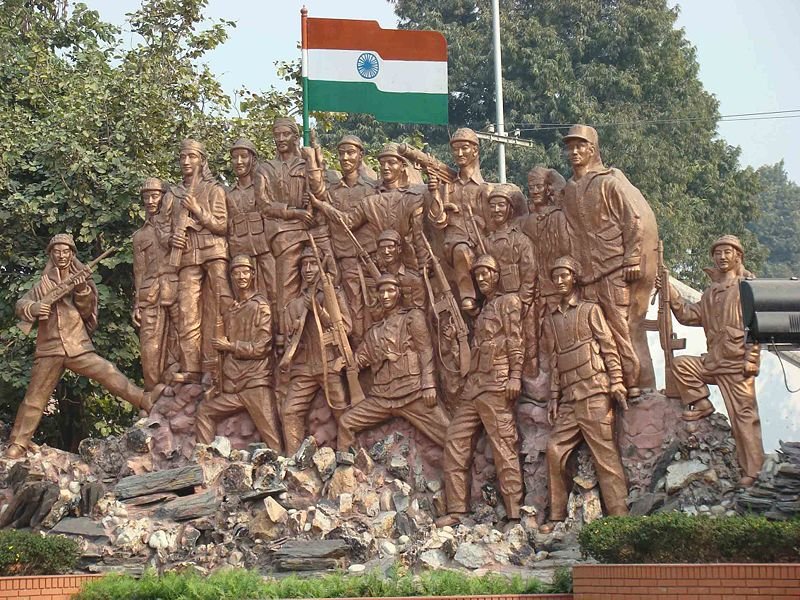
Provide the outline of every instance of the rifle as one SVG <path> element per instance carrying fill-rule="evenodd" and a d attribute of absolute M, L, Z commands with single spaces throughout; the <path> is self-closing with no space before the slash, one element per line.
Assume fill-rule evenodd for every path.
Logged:
<path fill-rule="evenodd" d="M 671 289 L 669 271 L 664 264 L 663 251 L 663 242 L 659 239 L 658 246 L 658 272 L 661 282 L 661 288 L 658 292 L 658 315 L 656 320 L 645 320 L 645 328 L 650 331 L 658 331 L 660 344 L 664 352 L 665 366 L 665 395 L 670 398 L 679 398 L 680 394 L 677 390 L 672 368 L 674 360 L 673 350 L 681 350 L 686 348 L 686 338 L 678 338 L 672 327 L 672 315 L 670 303 Z M 652 302 L 655 302 L 655 294 Z"/>
<path fill-rule="evenodd" d="M 214 368 L 215 372 L 212 375 L 212 385 L 203 394 L 204 400 L 209 400 L 222 393 L 222 379 L 224 355 L 224 351 L 216 351 L 216 363 Z M 217 314 L 214 329 L 214 338 L 219 339 L 225 337 L 225 333 L 224 318 L 220 306 L 221 295 L 217 292 L 216 299 Z"/>
<path fill-rule="evenodd" d="M 181 205 L 178 208 L 180 211 L 177 224 L 175 228 L 175 233 L 180 232 L 185 234 L 188 228 L 190 215 L 188 210 Z M 179 267 L 184 249 L 173 246 L 170 252 L 169 265 L 173 267 Z M 191 195 L 194 193 L 196 179 L 194 176 L 189 188 L 184 196 L 175 195 L 176 198 L 180 198 Z"/>
<path fill-rule="evenodd" d="M 43 296 L 38 302 L 43 305 L 51 305 L 71 293 L 76 286 L 76 280 L 84 274 L 87 280 L 99 262 L 117 250 L 118 249 L 112 247 L 103 252 L 102 254 L 87 264 L 81 270 L 74 273 Z M 34 324 L 25 320 L 21 320 L 16 324 L 26 335 L 30 333 Z M 43 318 L 39 317 L 39 320 L 45 320 L 48 318 Z"/>
<path fill-rule="evenodd" d="M 354 405 L 364 400 L 364 394 L 359 381 L 359 368 L 348 339 L 334 285 L 331 276 L 325 269 L 317 246 L 312 234 L 307 232 L 308 239 L 320 270 L 320 276 L 323 286 L 325 307 L 331 319 L 333 327 L 332 331 L 334 342 L 344 360 L 347 380 L 350 393 L 351 403 Z M 322 356 L 323 365 L 326 357 Z"/>
<path fill-rule="evenodd" d="M 368 272 L 376 281 L 382 274 L 369 254 L 360 243 L 354 233 L 347 225 L 339 214 L 335 214 L 335 219 L 338 225 L 340 225 L 350 239 L 356 251 L 358 257 Z M 330 204 L 330 197 L 328 197 L 328 201 Z"/>
<path fill-rule="evenodd" d="M 430 243 L 422 232 L 418 232 L 430 257 L 436 281 L 441 292 L 438 300 L 433 297 L 433 293 L 429 283 L 427 267 L 422 271 L 429 286 L 427 286 L 437 323 L 437 335 L 440 330 L 441 312 L 449 315 L 455 330 L 459 346 L 459 372 L 462 377 L 466 377 L 470 367 L 470 351 L 467 336 L 468 332 L 466 324 L 461 314 L 439 260 L 433 252 Z M 441 363 L 447 368 L 444 361 Z"/>
<path fill-rule="evenodd" d="M 453 204 L 445 201 L 449 200 L 450 191 L 450 187 L 456 180 L 458 176 L 458 172 L 436 158 L 408 144 L 403 143 L 398 146 L 398 153 L 417 165 L 426 172 L 429 176 L 433 175 L 443 182 L 445 187 L 445 200 L 444 202 L 438 192 L 434 195 L 434 201 L 437 207 L 435 213 L 429 208 L 429 215 L 435 223 L 439 223 L 443 222 L 446 207 L 456 212 L 460 209 Z"/>

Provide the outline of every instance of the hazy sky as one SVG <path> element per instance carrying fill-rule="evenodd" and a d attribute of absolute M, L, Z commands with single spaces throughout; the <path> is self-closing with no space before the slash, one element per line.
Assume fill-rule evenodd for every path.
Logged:
<path fill-rule="evenodd" d="M 796 33 L 796 26 L 800 21 L 800 0 L 685 0 L 678 2 L 670 0 L 671 5 L 680 4 L 678 26 L 683 27 L 690 42 L 696 47 L 701 79 L 707 89 L 719 99 L 721 115 L 800 109 L 798 94 L 800 87 L 800 37 Z M 299 57 L 299 10 L 304 3 L 308 8 L 310 16 L 377 20 L 384 27 L 393 27 L 397 24 L 390 4 L 384 0 L 210 0 L 206 12 L 209 17 L 229 19 L 238 22 L 229 41 L 208 56 L 208 62 L 229 93 L 243 85 L 252 90 L 266 89 L 271 85 L 281 86 L 275 76 L 273 63 L 278 60 L 290 60 Z M 731 144 L 741 146 L 741 162 L 756 167 L 784 159 L 790 178 L 800 183 L 800 156 L 793 144 L 800 136 L 800 112 L 783 115 L 788 118 L 724 122 L 719 125 L 719 134 Z M 124 27 L 125 14 L 139 7 L 139 0 L 88 0 L 87 4 L 100 12 L 103 19 Z"/>

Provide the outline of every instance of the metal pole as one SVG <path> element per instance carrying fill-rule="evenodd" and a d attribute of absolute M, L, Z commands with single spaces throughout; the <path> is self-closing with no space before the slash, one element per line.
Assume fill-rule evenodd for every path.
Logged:
<path fill-rule="evenodd" d="M 493 26 L 494 73 L 495 77 L 496 121 L 496 133 L 501 136 L 505 136 L 504 125 L 501 56 L 499 0 L 493 0 L 492 4 Z M 501 141 L 498 145 L 498 175 L 500 183 L 506 183 L 505 143 Z"/>
<path fill-rule="evenodd" d="M 310 146 L 310 132 L 309 119 L 308 96 L 308 75 L 307 70 L 308 66 L 307 33 L 307 20 L 308 10 L 304 5 L 301 10 L 301 69 L 303 113 L 303 143 L 305 147 Z"/>

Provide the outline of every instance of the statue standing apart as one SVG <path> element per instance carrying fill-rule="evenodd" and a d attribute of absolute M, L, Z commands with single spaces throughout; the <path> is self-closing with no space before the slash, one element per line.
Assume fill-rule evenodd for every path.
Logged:
<path fill-rule="evenodd" d="M 716 240 L 710 249 L 716 267 L 707 270 L 713 282 L 703 293 L 699 303 L 689 303 L 682 299 L 675 289 L 671 288 L 671 308 L 678 321 L 685 325 L 702 326 L 706 334 L 708 352 L 701 357 L 682 355 L 674 358 L 673 372 L 684 409 L 683 418 L 688 421 L 704 418 L 713 412 L 714 408 L 709 399 L 708 383 L 717 384 L 725 403 L 736 445 L 737 457 L 742 473 L 740 487 L 751 487 L 760 471 L 764 460 L 761 426 L 756 399 L 755 380 L 760 364 L 760 346 L 746 344 L 740 301 L 740 280 L 753 276 L 743 266 L 744 251 L 739 239 L 732 235 L 724 235 Z M 660 286 L 668 283 L 659 281 Z"/>
<path fill-rule="evenodd" d="M 623 374 L 629 397 L 640 396 L 640 385 L 654 388 L 654 376 L 647 343 L 644 320 L 657 269 L 657 251 L 658 235 L 653 212 L 641 194 L 619 170 L 605 168 L 601 159 L 597 133 L 593 128 L 583 125 L 574 125 L 564 137 L 568 156 L 573 168 L 573 175 L 564 189 L 563 208 L 568 224 L 573 249 L 581 266 L 584 297 L 600 304 L 613 334 L 622 363 Z"/>
<path fill-rule="evenodd" d="M 91 274 L 76 257 L 76 247 L 71 234 L 56 234 L 46 247 L 49 258 L 39 281 L 16 303 L 16 315 L 24 322 L 39 325 L 30 383 L 16 416 L 5 455 L 13 459 L 23 456 L 38 426 L 49 399 L 65 369 L 98 382 L 110 392 L 142 410 L 149 411 L 154 403 L 150 392 L 146 392 L 135 385 L 112 364 L 95 352 L 90 336 L 97 326 L 97 289 L 90 278 Z"/>
<path fill-rule="evenodd" d="M 171 247 L 170 264 L 178 269 L 178 302 L 179 306 L 178 333 L 181 352 L 181 371 L 172 379 L 176 382 L 201 382 L 203 367 L 201 342 L 203 331 L 208 336 L 213 328 L 203 321 L 203 315 L 225 310 L 233 300 L 227 273 L 228 259 L 228 246 L 227 242 L 228 220 L 225 191 L 209 170 L 204 144 L 187 138 L 181 145 L 179 162 L 183 178 L 182 185 L 174 186 L 164 199 L 164 205 L 171 223 L 171 235 L 169 242 Z M 213 297 L 203 297 L 203 282 L 208 284 Z M 218 303 L 222 306 L 213 305 L 215 310 L 209 310 L 208 303 Z"/>
<path fill-rule="evenodd" d="M 429 171 L 428 189 L 429 193 L 429 208 L 428 216 L 434 227 L 443 230 L 443 249 L 445 253 L 445 259 L 453 268 L 456 285 L 459 291 L 461 306 L 465 312 L 474 314 L 477 308 L 476 293 L 471 271 L 484 221 L 480 217 L 481 204 L 480 199 L 484 180 L 480 172 L 479 155 L 479 141 L 474 131 L 468 128 L 460 128 L 452 135 L 450 142 L 453 158 L 458 168 L 458 175 L 452 184 L 440 184 L 439 178 Z"/>
<path fill-rule="evenodd" d="M 229 256 L 246 255 L 253 259 L 255 270 L 255 291 L 270 302 L 275 302 L 275 260 L 270 249 L 270 236 L 264 214 L 268 210 L 268 206 L 256 191 L 261 174 L 256 174 L 258 163 L 258 156 L 256 148 L 252 141 L 241 137 L 230 148 L 231 167 L 237 180 L 227 194 Z"/>
<path fill-rule="evenodd" d="M 325 296 L 321 287 L 321 270 L 324 266 L 329 272 L 335 268 L 316 254 L 311 246 L 306 246 L 301 252 L 300 268 L 303 280 L 303 288 L 300 296 L 290 301 L 284 312 L 284 330 L 287 334 L 286 347 L 280 366 L 289 373 L 289 387 L 282 409 L 283 428 L 286 454 L 290 456 L 296 452 L 306 435 L 306 421 L 312 402 L 318 391 L 322 390 L 337 422 L 348 405 L 348 400 L 342 379 L 342 370 L 345 366 L 343 351 L 335 341 L 332 331 L 334 327 L 332 309 L 326 305 Z M 336 295 L 345 328 L 349 333 L 352 321 L 347 303 L 341 290 L 337 288 Z"/>
<path fill-rule="evenodd" d="M 151 390 L 160 382 L 167 383 L 162 379 L 167 365 L 170 342 L 175 343 L 175 331 L 180 317 L 177 299 L 178 278 L 176 268 L 169 265 L 169 253 L 164 243 L 169 235 L 169 224 L 158 219 L 166 186 L 159 178 L 148 178 L 142 186 L 141 195 L 146 214 L 145 224 L 133 234 L 133 265 L 135 289 L 133 321 L 139 330 L 141 360 L 145 390 Z"/>
<path fill-rule="evenodd" d="M 371 321 L 367 309 L 369 284 L 374 285 L 371 275 L 366 272 L 358 254 L 362 250 L 371 256 L 375 256 L 377 230 L 369 225 L 362 226 L 354 233 L 348 230 L 345 224 L 335 219 L 329 222 L 331 243 L 341 276 L 342 289 L 348 302 L 353 320 L 352 338 L 355 344 L 359 343 Z M 339 181 L 325 186 L 323 177 L 310 177 L 310 181 L 314 182 L 311 190 L 317 198 L 326 199 L 332 206 L 341 211 L 346 212 L 357 207 L 366 197 L 375 193 L 377 182 L 368 175 L 363 160 L 364 147 L 360 139 L 353 135 L 345 135 L 340 141 L 337 147 L 338 157 L 342 176 Z M 313 162 L 306 158 L 307 163 L 314 163 L 312 168 L 319 169 L 322 165 L 315 152 Z M 357 249 L 350 235 L 354 235 L 361 248 Z"/>
<path fill-rule="evenodd" d="M 476 260 L 473 266 L 474 277 L 485 302 L 474 324 L 471 367 L 462 394 L 462 398 L 447 430 L 443 468 L 449 517 L 442 518 L 441 525 L 458 521 L 458 515 L 469 512 L 469 476 L 478 431 L 484 427 L 492 449 L 500 491 L 504 500 L 507 518 L 519 519 L 523 490 L 515 413 L 516 401 L 521 391 L 521 375 L 523 363 L 522 302 L 516 293 L 500 294 L 500 271 L 497 261 L 489 255 L 483 255 Z"/>
<path fill-rule="evenodd" d="M 263 442 L 272 449 L 281 452 L 282 448 L 277 407 L 273 386 L 272 320 L 269 301 L 255 290 L 255 277 L 256 271 L 253 259 L 245 255 L 238 255 L 232 259 L 230 268 L 236 299 L 224 314 L 224 336 L 212 338 L 212 347 L 221 354 L 221 374 L 216 395 L 203 399 L 198 408 L 195 420 L 198 442 L 208 444 L 214 440 L 217 421 L 243 410 L 247 410 Z"/>
<path fill-rule="evenodd" d="M 548 407 L 548 419 L 554 426 L 549 439 L 546 453 L 550 487 L 550 520 L 539 529 L 548 534 L 557 522 L 566 519 L 569 489 L 567 485 L 567 462 L 572 452 L 585 440 L 593 457 L 605 506 L 609 515 L 627 515 L 627 488 L 624 471 L 614 437 L 614 400 L 623 409 L 627 409 L 626 396 L 621 365 L 614 338 L 598 304 L 579 299 L 575 285 L 580 273 L 580 265 L 570 257 L 563 257 L 555 261 L 550 275 L 561 302 L 550 310 L 544 322 L 546 337 L 553 345 L 549 352 L 551 363 L 551 397 Z"/>
<path fill-rule="evenodd" d="M 522 303 L 522 328 L 525 347 L 525 365 L 523 370 L 535 378 L 538 374 L 538 322 L 536 302 L 538 295 L 538 265 L 535 261 L 532 243 L 513 218 L 513 210 L 512 197 L 522 195 L 516 186 L 508 184 L 492 185 L 488 195 L 488 217 L 489 225 L 485 240 L 486 252 L 495 258 L 500 270 L 500 285 L 503 293 L 516 293 Z"/>
<path fill-rule="evenodd" d="M 355 434 L 380 424 L 392 417 L 403 417 L 438 445 L 444 446 L 449 418 L 437 400 L 433 361 L 433 350 L 424 312 L 417 308 L 402 309 L 400 281 L 394 274 L 384 274 L 377 281 L 378 298 L 384 311 L 383 319 L 370 328 L 355 355 L 360 368 L 371 367 L 373 375 L 372 385 L 366 399 L 347 410 L 341 418 L 337 445 L 340 450 L 346 451 L 355 444 Z"/>

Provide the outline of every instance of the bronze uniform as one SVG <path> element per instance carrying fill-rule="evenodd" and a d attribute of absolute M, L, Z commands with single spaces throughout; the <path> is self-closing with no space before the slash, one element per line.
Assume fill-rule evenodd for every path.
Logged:
<path fill-rule="evenodd" d="M 282 445 L 279 430 L 279 420 L 273 386 L 272 320 L 269 303 L 263 296 L 257 294 L 243 302 L 234 302 L 224 315 L 225 335 L 234 346 L 233 352 L 225 352 L 222 361 L 221 394 L 201 402 L 196 417 L 197 440 L 208 445 L 214 440 L 217 421 L 244 409 L 249 413 L 263 442 L 276 451 L 282 452 Z"/>
<path fill-rule="evenodd" d="M 564 476 L 569 456 L 582 440 L 586 441 L 593 457 L 604 502 L 609 515 L 627 514 L 627 488 L 623 469 L 614 437 L 614 413 L 610 390 L 612 384 L 622 383 L 622 371 L 614 337 L 598 304 L 573 298 L 564 312 L 559 304 L 551 310 L 544 323 L 547 338 L 554 344 L 551 356 L 551 393 L 554 398 L 560 398 L 557 418 L 548 443 L 547 454 L 550 488 L 551 521 L 565 520 L 569 491 Z"/>
<path fill-rule="evenodd" d="M 509 401 L 505 396 L 510 377 L 520 379 L 523 363 L 523 345 L 521 327 L 522 303 L 517 294 L 497 295 L 485 304 L 475 322 L 470 371 L 462 395 L 462 399 L 448 428 L 444 459 L 444 476 L 449 512 L 463 513 L 469 511 L 469 476 L 476 439 L 482 425 L 485 429 L 492 449 L 500 489 L 509 518 L 518 518 L 523 490 L 515 415 L 515 401 Z"/>
<path fill-rule="evenodd" d="M 373 380 L 368 397 L 345 412 L 340 421 L 338 444 L 339 450 L 346 450 L 355 444 L 355 434 L 397 416 L 402 417 L 440 446 L 444 445 L 449 420 L 439 402 L 432 408 L 425 405 L 421 395 L 423 390 L 436 388 L 433 370 L 433 351 L 424 313 L 418 309 L 396 311 L 370 328 L 356 354 L 359 364 L 372 367 Z"/>
<path fill-rule="evenodd" d="M 333 341 L 328 314 L 324 307 L 322 290 L 316 290 L 313 294 L 310 309 L 306 305 L 307 298 L 312 292 L 306 289 L 301 295 L 290 302 L 284 313 L 284 330 L 287 334 L 286 349 L 282 362 L 289 365 L 289 387 L 283 407 L 282 414 L 286 454 L 295 454 L 306 434 L 306 419 L 313 400 L 319 390 L 323 390 L 337 422 L 342 412 L 347 408 L 348 402 L 341 374 L 345 363 Z M 351 317 L 344 295 L 337 288 L 337 297 L 345 328 L 349 332 L 351 328 Z"/>

